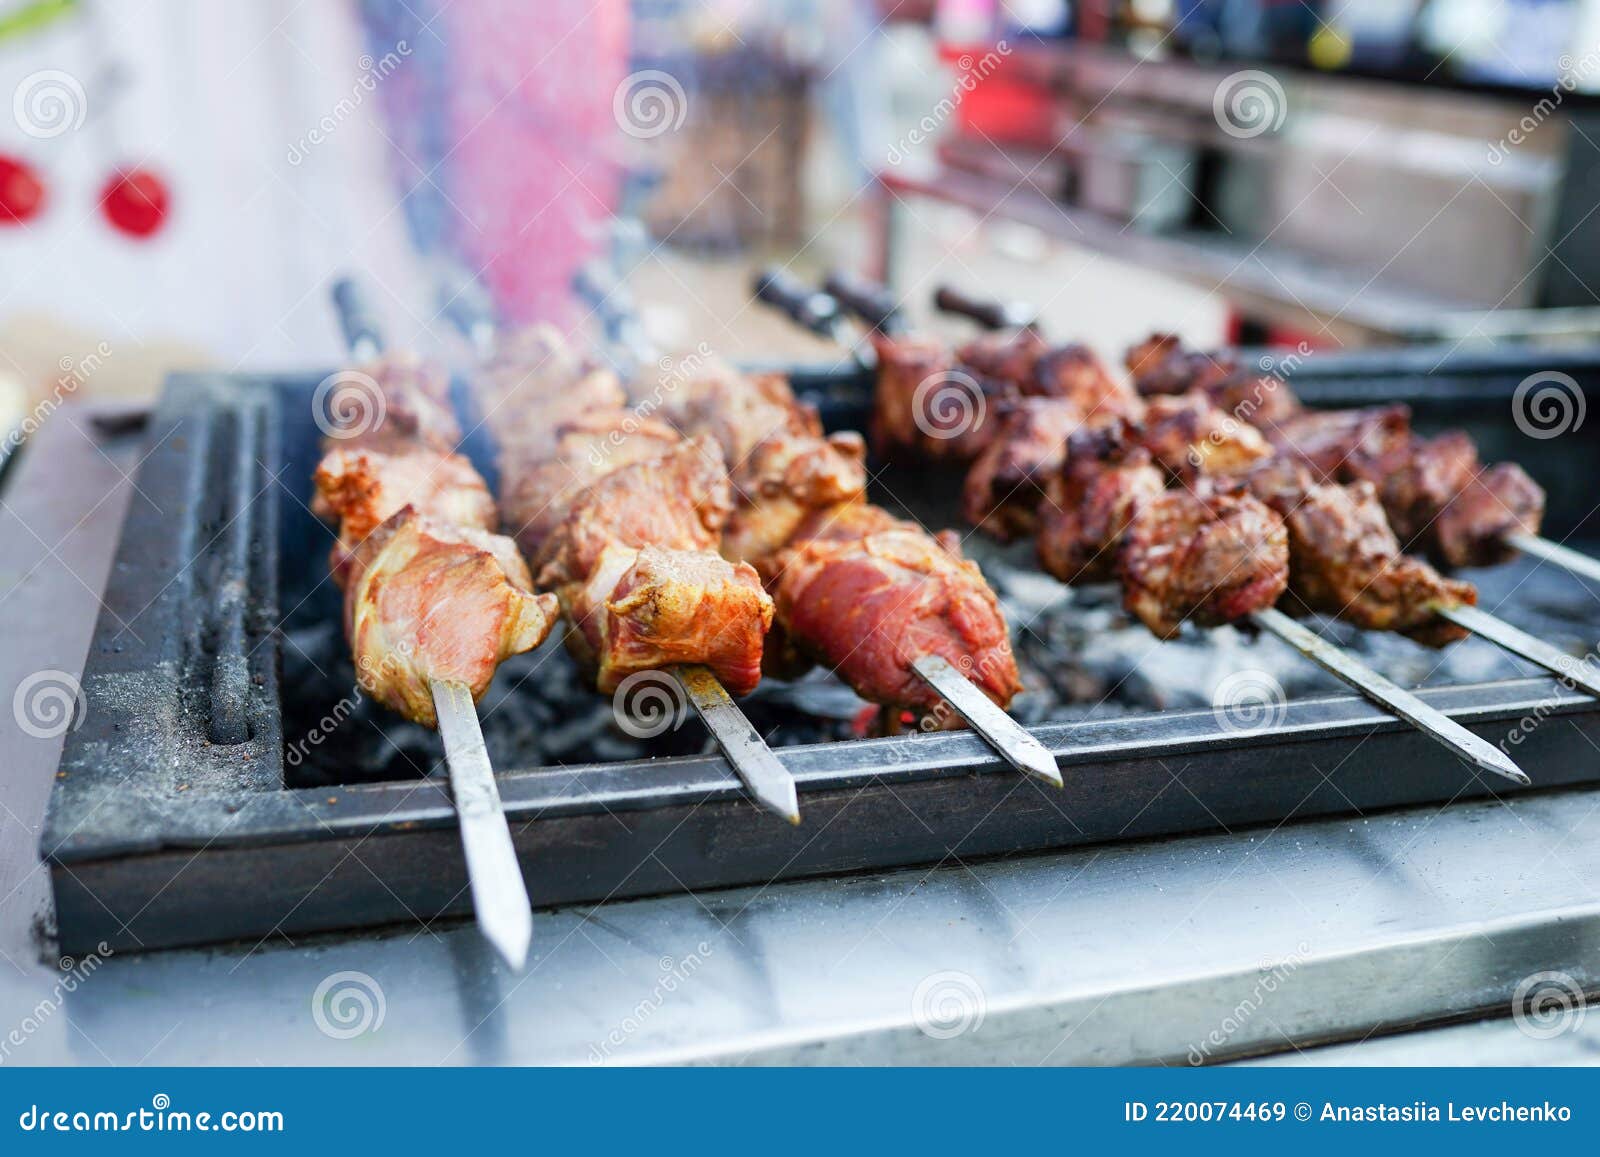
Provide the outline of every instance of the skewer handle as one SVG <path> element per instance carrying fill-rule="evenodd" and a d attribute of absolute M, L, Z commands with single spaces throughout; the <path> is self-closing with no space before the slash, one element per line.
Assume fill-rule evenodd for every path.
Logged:
<path fill-rule="evenodd" d="M 1284 641 L 1365 696 L 1423 732 L 1475 766 L 1525 786 L 1532 781 L 1507 755 L 1447 716 L 1276 609 L 1270 608 L 1255 612 L 1250 618 L 1257 626 Z"/>
<path fill-rule="evenodd" d="M 826 339 L 844 341 L 841 329 L 843 314 L 839 304 L 831 295 L 807 287 L 782 268 L 773 266 L 757 273 L 751 289 L 758 299 L 774 307 L 804 328 Z"/>
<path fill-rule="evenodd" d="M 458 819 L 476 920 L 484 935 L 511 968 L 520 971 L 525 964 L 532 936 L 531 906 L 470 692 L 463 684 L 430 680 L 440 731 L 444 742 L 453 800 Z"/>
<path fill-rule="evenodd" d="M 822 290 L 833 297 L 839 304 L 869 325 L 886 334 L 903 332 L 907 327 L 896 300 L 886 287 L 845 271 L 836 270 L 827 274 Z"/>
<path fill-rule="evenodd" d="M 381 326 L 367 299 L 366 293 L 354 279 L 346 277 L 335 282 L 330 291 L 346 343 L 353 357 L 361 361 L 369 360 L 381 353 L 383 346 Z"/>
<path fill-rule="evenodd" d="M 949 286 L 940 286 L 935 291 L 933 301 L 940 311 L 966 317 L 991 330 L 1034 327 L 1038 324 L 1037 312 L 1032 306 L 1019 302 L 1008 302 L 982 299 L 967 295 Z"/>

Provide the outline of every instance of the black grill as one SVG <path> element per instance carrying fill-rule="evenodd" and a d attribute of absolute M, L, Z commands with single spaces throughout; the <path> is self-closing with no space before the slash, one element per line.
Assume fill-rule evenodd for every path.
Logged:
<path fill-rule="evenodd" d="M 485 700 L 484 728 L 534 903 L 549 905 L 979 857 L 1467 798 L 1505 791 L 1275 645 L 1228 632 L 1161 646 L 1119 622 L 1103 591 L 1061 597 L 1019 546 L 1006 550 L 969 538 L 1013 618 L 1027 690 L 1013 710 L 1061 760 L 1066 789 L 1057 793 L 1014 775 L 982 742 L 965 732 L 862 739 L 862 703 L 830 677 L 766 684 L 744 706 L 800 783 L 805 824 L 794 830 L 757 811 L 695 721 L 648 740 L 618 730 L 608 702 L 586 691 L 558 643 L 507 663 Z M 325 564 L 331 534 L 306 509 L 318 439 L 310 397 L 319 378 L 181 377 L 173 378 L 147 432 L 153 450 L 141 468 L 84 676 L 86 722 L 68 738 L 45 832 L 63 951 L 109 942 L 116 950 L 283 936 L 468 913 L 470 900 L 435 736 L 359 700 Z M 1420 425 L 1465 425 L 1490 459 L 1519 459 L 1550 491 L 1547 533 L 1558 539 L 1585 529 L 1597 443 L 1589 427 L 1546 442 L 1524 437 L 1512 422 L 1511 391 L 1534 370 L 1562 370 L 1586 385 L 1600 374 L 1600 356 L 1410 350 L 1309 358 L 1291 384 L 1313 406 L 1409 401 Z M 1347 646 L 1494 742 L 1517 730 L 1516 757 L 1542 790 L 1600 780 L 1600 705 L 1474 641 L 1439 655 L 1390 637 L 1342 632 Z M 1488 608 L 1580 656 L 1588 650 L 1600 598 L 1573 577 L 1525 562 L 1474 574 Z M 1290 693 L 1282 714 L 1263 731 L 1230 730 L 1206 704 L 1207 671 L 1237 661 L 1270 668 Z M 883 471 L 874 498 L 934 526 L 954 524 L 958 476 L 906 469 Z M 858 370 L 804 368 L 793 376 L 833 428 L 863 426 L 870 384 Z M 486 469 L 487 445 L 470 438 L 466 449 Z"/>

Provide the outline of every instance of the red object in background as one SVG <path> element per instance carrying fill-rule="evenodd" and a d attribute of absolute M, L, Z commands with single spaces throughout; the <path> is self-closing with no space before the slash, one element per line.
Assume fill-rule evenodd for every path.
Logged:
<path fill-rule="evenodd" d="M 44 185 L 37 171 L 25 161 L 14 156 L 0 154 L 0 225 L 24 224 L 37 216 L 43 207 L 45 199 Z"/>
<path fill-rule="evenodd" d="M 938 49 L 940 60 L 954 67 L 959 79 L 967 77 L 956 108 L 956 125 L 961 133 L 998 143 L 1054 148 L 1061 136 L 1055 92 L 1019 64 L 1011 47 L 1002 50 L 998 44 L 961 45 L 941 42 Z"/>
<path fill-rule="evenodd" d="M 169 209 L 169 193 L 165 180 L 149 170 L 138 167 L 115 172 L 103 187 L 100 199 L 101 211 L 115 228 L 133 237 L 142 238 L 152 235 L 164 225 Z"/>

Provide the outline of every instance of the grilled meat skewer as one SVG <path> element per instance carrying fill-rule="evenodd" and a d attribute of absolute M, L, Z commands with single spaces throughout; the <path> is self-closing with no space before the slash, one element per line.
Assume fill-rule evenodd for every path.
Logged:
<path fill-rule="evenodd" d="M 1140 365 L 1134 383 L 1141 396 L 1197 393 L 1241 422 L 1258 427 L 1278 451 L 1298 457 L 1326 481 L 1371 482 L 1403 547 L 1424 550 L 1437 564 L 1449 567 L 1491 566 L 1509 560 L 1516 551 L 1509 541 L 1516 535 L 1537 535 L 1544 510 L 1544 491 L 1515 463 L 1482 466 L 1471 438 L 1457 430 L 1426 439 L 1411 432 L 1409 409 L 1396 405 L 1344 411 L 1303 410 L 1286 383 L 1266 375 L 1257 375 L 1255 399 L 1269 399 L 1265 406 L 1239 395 L 1238 385 L 1251 377 L 1240 372 L 1231 353 L 1208 354 L 1187 350 L 1166 335 L 1157 335 L 1129 352 L 1129 363 Z"/>
<path fill-rule="evenodd" d="M 865 502 L 864 446 L 856 435 L 823 436 L 816 414 L 797 400 L 781 377 L 748 378 L 715 361 L 697 367 L 665 397 L 658 412 L 689 436 L 713 435 L 729 458 L 738 496 L 723 544 L 724 554 L 756 565 L 774 597 L 785 652 L 823 663 L 893 720 L 905 710 L 927 718 L 945 700 L 914 668 L 919 657 L 937 654 L 968 675 L 991 700 L 1003 708 L 1021 687 L 998 602 L 974 564 L 961 558 L 952 538 L 940 539 Z"/>
<path fill-rule="evenodd" d="M 340 531 L 330 562 L 335 580 L 345 587 L 345 625 L 363 687 L 392 708 L 441 732 L 475 915 L 481 932 L 513 970 L 523 968 L 532 936 L 531 904 L 474 707 L 503 659 L 539 645 L 554 626 L 557 606 L 553 597 L 533 595 L 527 567 L 511 540 L 491 533 L 495 508 L 482 479 L 452 448 L 459 442 L 445 374 L 411 356 L 392 354 L 342 384 L 356 396 L 340 399 L 337 384 L 328 406 L 332 427 L 315 477 L 322 514 L 339 518 Z M 378 355 L 381 345 L 352 282 L 340 282 L 333 292 L 351 348 Z"/>
<path fill-rule="evenodd" d="M 429 684 L 433 679 L 464 684 L 476 701 L 484 693 L 500 661 L 541 644 L 556 620 L 556 600 L 534 593 L 528 569 L 512 540 L 494 534 L 495 506 L 481 477 L 466 459 L 450 449 L 460 437 L 448 405 L 447 378 L 410 355 L 394 355 L 368 365 L 348 388 L 363 391 L 368 381 L 380 392 L 340 422 L 339 398 L 333 398 L 333 428 L 316 471 L 315 512 L 338 523 L 339 535 L 330 559 L 331 572 L 345 593 L 345 625 L 364 690 L 384 705 L 429 728 L 439 725 Z"/>
<path fill-rule="evenodd" d="M 724 560 L 715 549 L 732 508 L 730 484 L 720 449 L 711 438 L 683 439 L 672 427 L 626 408 L 620 384 L 609 371 L 574 358 L 556 332 L 545 328 L 513 337 L 480 375 L 487 410 L 500 441 L 506 527 L 534 562 L 536 585 L 557 592 L 569 622 L 568 646 L 602 693 L 612 693 L 630 674 L 687 663 L 707 665 L 732 694 L 748 694 L 759 680 L 764 637 L 773 609 L 753 567 Z"/>

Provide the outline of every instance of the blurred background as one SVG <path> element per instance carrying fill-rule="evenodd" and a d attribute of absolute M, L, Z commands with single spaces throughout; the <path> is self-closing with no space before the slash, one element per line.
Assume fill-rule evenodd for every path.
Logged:
<path fill-rule="evenodd" d="M 37 419 L 62 394 L 150 396 L 172 367 L 317 368 L 342 356 L 325 288 L 337 272 L 364 272 L 402 342 L 429 348 L 451 340 L 441 303 L 474 278 L 505 317 L 581 325 L 593 304 L 571 289 L 579 272 L 627 294 L 656 342 L 763 360 L 838 354 L 749 302 L 750 271 L 775 260 L 807 280 L 837 268 L 887 280 L 916 319 L 939 282 L 1027 300 L 1056 336 L 1088 342 L 1110 359 L 1156 326 L 1203 345 L 1225 341 L 1345 347 L 1403 342 L 1592 341 L 1600 327 L 1595 291 L 1600 4 L 1591 0 L 646 0 L 250 0 L 3 0 L 0 16 L 0 204 L 0 426 Z"/>

